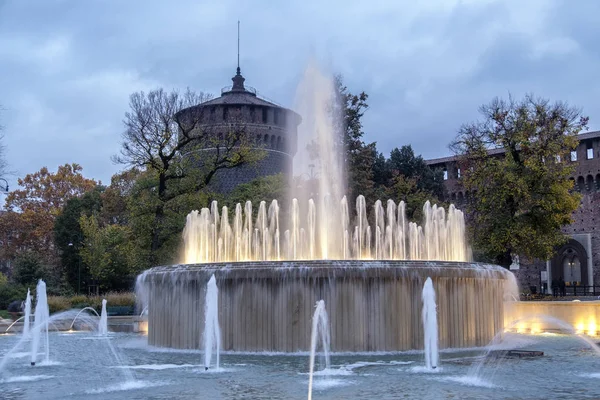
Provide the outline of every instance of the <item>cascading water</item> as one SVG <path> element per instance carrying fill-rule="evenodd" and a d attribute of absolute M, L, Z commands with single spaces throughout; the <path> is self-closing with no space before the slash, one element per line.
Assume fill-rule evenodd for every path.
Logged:
<path fill-rule="evenodd" d="M 297 153 L 294 157 L 294 175 L 300 177 L 301 185 L 292 185 L 287 198 L 291 200 L 291 210 L 283 215 L 289 215 L 289 221 L 281 220 L 279 203 L 273 199 L 267 211 L 267 202 L 260 202 L 257 216 L 253 214 L 253 204 L 249 201 L 237 205 L 231 222 L 228 207 L 219 208 L 215 202 L 199 211 L 193 211 L 188 215 L 184 231 L 185 253 L 183 263 L 235 262 L 246 261 L 344 260 L 357 259 L 470 261 L 464 233 L 465 226 L 463 213 L 451 205 L 447 211 L 428 202 L 424 205 L 424 227 L 407 221 L 404 202 L 387 201 L 385 208 L 380 200 L 375 203 L 373 219 L 369 214 L 364 196 L 358 196 L 354 203 L 345 197 L 347 177 L 344 161 L 345 150 L 341 140 L 344 127 L 343 102 L 336 88 L 336 82 L 332 74 L 323 73 L 316 60 L 310 60 L 296 92 L 295 108 L 303 117 L 298 133 Z"/>
<path fill-rule="evenodd" d="M 205 370 L 209 369 L 211 362 L 212 354 L 214 349 L 216 355 L 216 368 L 219 369 L 219 354 L 221 345 L 220 341 L 221 336 L 218 317 L 218 289 L 214 275 L 212 275 L 207 284 L 205 302 L 205 326 L 203 338 L 204 344 Z"/>
<path fill-rule="evenodd" d="M 316 201 L 308 200 L 307 214 L 302 215 L 297 199 L 292 200 L 292 210 L 289 228 L 280 235 L 280 207 L 275 199 L 267 209 L 265 202 L 261 202 L 257 216 L 253 222 L 252 204 L 249 200 L 244 207 L 237 205 L 232 225 L 229 221 L 228 208 L 224 206 L 220 213 L 215 200 L 210 207 L 191 212 L 187 217 L 184 233 L 185 263 L 298 260 L 333 259 L 357 259 L 470 261 L 465 235 L 465 222 L 463 213 L 451 205 L 447 212 L 441 207 L 426 202 L 423 209 L 425 223 L 423 227 L 407 221 L 404 201 L 397 204 L 388 199 L 385 210 L 381 201 L 376 201 L 374 227 L 369 226 L 365 197 L 359 196 L 356 201 L 354 225 L 350 224 L 348 203 L 345 196 L 336 204 L 328 199 L 320 204 L 324 209 L 319 210 Z M 330 220 L 323 226 L 323 219 L 326 214 Z"/>
<path fill-rule="evenodd" d="M 322 300 L 318 300 L 316 304 L 315 313 L 314 311 L 312 322 L 309 367 L 309 378 L 308 399 L 312 400 L 312 388 L 314 369 L 315 358 L 317 346 L 320 338 L 325 359 L 325 369 L 329 369 L 330 365 L 330 358 L 329 354 L 330 348 L 330 332 L 327 312 L 325 308 L 325 302 Z"/>
<path fill-rule="evenodd" d="M 24 314 L 23 327 L 23 336 L 25 336 L 29 335 L 30 328 L 31 306 L 32 301 L 31 298 L 30 290 L 28 289 L 27 295 L 26 297 Z"/>
<path fill-rule="evenodd" d="M 103 298 L 102 303 L 102 308 L 98 326 L 98 334 L 104 336 L 108 334 L 107 319 L 107 312 L 106 308 L 107 300 Z"/>
<path fill-rule="evenodd" d="M 42 332 L 42 329 L 45 333 L 45 359 L 47 363 L 49 360 L 49 328 L 48 330 L 49 311 L 46 292 L 46 285 L 44 281 L 40 280 L 39 281 L 36 288 L 37 297 L 34 318 L 34 328 L 32 331 L 31 364 L 32 366 L 36 364 Z"/>
<path fill-rule="evenodd" d="M 437 323 L 435 291 L 431 278 L 428 277 L 424 285 L 422 295 L 423 306 L 422 313 L 424 332 L 424 342 L 425 364 L 427 369 L 432 370 L 437 368 L 439 364 L 438 341 L 438 325 Z"/>

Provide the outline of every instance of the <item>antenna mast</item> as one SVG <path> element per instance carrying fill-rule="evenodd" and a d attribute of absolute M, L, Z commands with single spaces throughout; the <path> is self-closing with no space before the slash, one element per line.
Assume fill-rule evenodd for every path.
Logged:
<path fill-rule="evenodd" d="M 237 72 L 239 75 L 240 71 L 240 65 L 239 61 L 240 49 L 240 22 L 238 19 L 238 32 L 237 51 Z"/>

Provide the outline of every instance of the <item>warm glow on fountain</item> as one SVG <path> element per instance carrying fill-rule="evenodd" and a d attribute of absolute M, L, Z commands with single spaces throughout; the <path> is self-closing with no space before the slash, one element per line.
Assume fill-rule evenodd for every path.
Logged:
<path fill-rule="evenodd" d="M 385 209 L 379 200 L 375 202 L 373 224 L 369 222 L 364 196 L 359 196 L 356 201 L 355 213 L 351 219 L 346 196 L 337 205 L 327 200 L 320 202 L 324 208 L 318 209 L 311 198 L 305 210 L 301 210 L 298 202 L 294 198 L 288 229 L 283 230 L 278 201 L 273 200 L 268 208 L 263 200 L 254 218 L 252 202 L 247 201 L 244 206 L 237 204 L 230 223 L 230 213 L 227 207 L 223 207 L 220 212 L 216 200 L 209 207 L 188 214 L 183 234 L 185 246 L 184 264 L 221 262 L 344 259 L 367 260 L 420 260 L 443 261 L 471 261 L 465 238 L 465 224 L 463 212 L 451 205 L 447 213 L 445 209 L 427 202 L 423 208 L 424 225 L 420 226 L 407 220 L 404 201 L 396 205 L 392 200 L 388 200 Z"/>

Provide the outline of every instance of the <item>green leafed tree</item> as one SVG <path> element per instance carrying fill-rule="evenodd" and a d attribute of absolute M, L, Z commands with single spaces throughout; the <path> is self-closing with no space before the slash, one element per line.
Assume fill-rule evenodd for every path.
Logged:
<path fill-rule="evenodd" d="M 74 291 L 80 292 L 82 288 L 86 288 L 91 282 L 88 265 L 81 260 L 80 251 L 83 244 L 83 233 L 80 226 L 80 217 L 84 215 L 88 216 L 100 214 L 102 207 L 102 195 L 105 190 L 103 186 L 98 185 L 94 189 L 87 192 L 82 196 L 69 199 L 56 219 L 54 223 L 54 241 L 60 253 L 60 259 L 64 278 Z"/>
<path fill-rule="evenodd" d="M 181 205 L 181 199 L 204 190 L 219 170 L 231 168 L 260 159 L 265 154 L 253 148 L 255 138 L 247 131 L 237 110 L 231 110 L 228 123 L 208 130 L 203 123 L 210 119 L 210 113 L 197 105 L 209 99 L 207 95 L 188 91 L 183 94 L 176 91 L 169 92 L 159 89 L 145 93 L 141 92 L 132 94 L 130 98 L 130 109 L 125 115 L 125 128 L 120 155 L 113 159 L 118 163 L 136 168 L 146 174 L 143 184 L 137 186 L 137 193 L 144 201 L 143 207 L 134 207 L 138 216 L 143 214 L 152 220 L 147 220 L 147 267 L 161 261 L 159 256 L 163 251 L 162 247 L 173 235 L 169 212 Z M 144 195 L 138 191 L 144 188 L 148 191 Z"/>
<path fill-rule="evenodd" d="M 363 115 L 368 109 L 368 95 L 364 92 L 357 94 L 352 94 L 345 85 L 341 76 L 336 76 L 334 83 L 336 101 L 333 106 L 334 120 L 336 131 L 339 132 L 337 145 L 343 155 L 343 163 L 346 167 L 347 174 L 346 179 L 348 183 L 348 194 L 352 200 L 361 194 L 368 199 L 373 197 L 373 169 L 377 158 L 376 143 L 365 143 L 363 139 L 364 134 L 362 120 Z"/>
<path fill-rule="evenodd" d="M 244 204 L 246 200 L 250 200 L 256 206 L 262 201 L 266 201 L 268 205 L 272 200 L 277 200 L 281 205 L 288 200 L 286 197 L 289 187 L 288 180 L 282 173 L 274 175 L 261 177 L 245 184 L 238 185 L 225 199 L 225 203 L 232 209 L 238 203 Z"/>
<path fill-rule="evenodd" d="M 80 251 L 83 262 L 89 266 L 89 273 L 102 290 L 116 290 L 131 289 L 135 272 L 130 267 L 130 258 L 132 253 L 131 232 L 128 226 L 112 224 L 104 226 L 99 225 L 97 217 L 93 215 L 89 216 L 82 215 L 80 219 L 81 228 L 84 235 L 83 245 Z"/>
<path fill-rule="evenodd" d="M 503 265 L 509 265 L 512 253 L 545 260 L 551 256 L 555 247 L 563 243 L 566 239 L 560 228 L 572 222 L 571 215 L 579 206 L 580 196 L 572 191 L 572 183 L 569 178 L 574 170 L 574 164 L 570 162 L 570 153 L 578 144 L 577 134 L 587 126 L 588 120 L 579 110 L 561 102 L 554 103 L 528 95 L 521 101 L 511 98 L 507 101 L 496 98 L 490 103 L 481 107 L 482 120 L 462 126 L 450 147 L 458 156 L 465 189 L 471 193 L 471 200 L 468 205 L 469 225 L 475 249 L 487 259 Z"/>

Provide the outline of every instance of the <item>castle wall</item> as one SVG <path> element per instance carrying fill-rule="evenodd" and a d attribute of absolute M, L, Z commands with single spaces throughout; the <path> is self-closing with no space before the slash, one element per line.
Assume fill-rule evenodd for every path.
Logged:
<path fill-rule="evenodd" d="M 585 249 L 588 255 L 588 264 L 590 264 L 590 282 L 600 286 L 600 229 L 597 224 L 600 220 L 600 132 L 591 132 L 580 135 L 580 142 L 570 161 L 576 163 L 574 175 L 570 178 L 574 181 L 574 189 L 582 194 L 582 199 L 579 207 L 573 214 L 573 223 L 562 228 L 563 232 L 581 244 Z M 455 204 L 458 208 L 465 207 L 470 193 L 463 188 L 455 157 L 448 157 L 440 159 L 426 161 L 430 167 L 445 170 L 446 179 L 444 183 L 447 196 L 446 200 Z M 521 259 L 520 269 L 513 271 L 518 281 L 521 290 L 528 290 L 530 286 L 536 286 L 537 292 L 541 291 L 541 272 L 547 270 L 547 260 L 527 260 Z M 548 271 L 548 288 L 550 288 L 552 279 L 550 271 Z M 489 156 L 497 156 L 503 153 L 495 151 Z"/>

